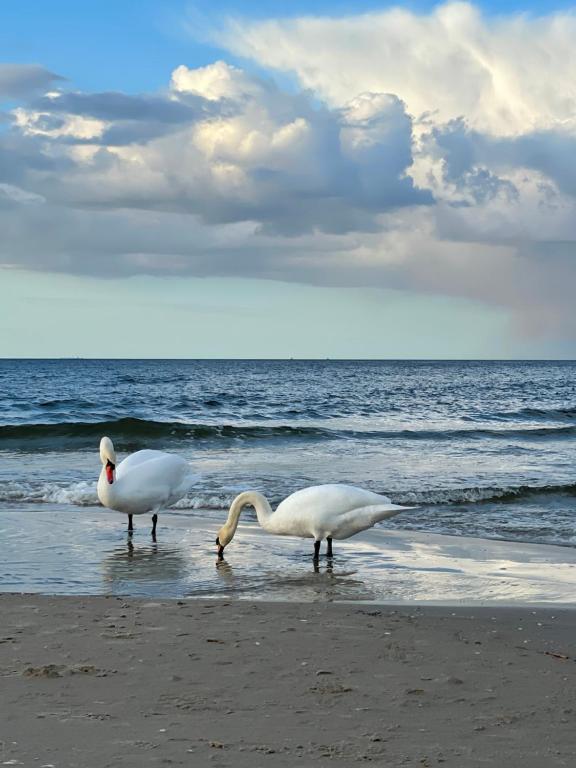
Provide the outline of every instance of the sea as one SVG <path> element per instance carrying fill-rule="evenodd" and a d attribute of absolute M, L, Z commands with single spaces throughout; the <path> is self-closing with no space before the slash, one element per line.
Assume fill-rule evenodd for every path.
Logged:
<path fill-rule="evenodd" d="M 213 540 L 234 496 L 245 489 L 258 489 L 274 504 L 302 486 L 338 482 L 370 489 L 416 509 L 380 524 L 386 529 L 576 547 L 576 362 L 565 361 L 116 360 L 4 360 L 0 362 L 0 591 L 175 596 L 276 598 L 290 596 L 371 597 L 377 590 L 372 583 L 380 555 L 350 540 L 332 562 L 314 570 L 310 559 L 311 543 L 254 535 L 243 550 L 238 535 L 223 564 L 215 565 Z M 149 447 L 176 453 L 188 460 L 199 479 L 191 492 L 160 518 L 158 542 L 151 542 L 149 516 L 136 518 L 136 535 L 127 537 L 125 516 L 100 508 L 95 488 L 101 466 L 97 447 L 103 434 L 113 439 L 120 460 L 127 453 Z M 255 519 L 248 509 L 244 519 Z"/>

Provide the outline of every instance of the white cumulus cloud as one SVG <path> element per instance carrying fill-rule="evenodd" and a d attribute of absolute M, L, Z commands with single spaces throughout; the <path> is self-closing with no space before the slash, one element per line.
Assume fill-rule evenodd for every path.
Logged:
<path fill-rule="evenodd" d="M 478 130 L 508 135 L 549 127 L 560 121 L 573 121 L 576 110 L 576 92 L 572 73 L 576 67 L 576 16 L 571 13 L 554 13 L 544 16 L 521 14 L 485 16 L 472 4 L 465 2 L 447 2 L 424 14 L 395 7 L 386 10 L 341 18 L 311 17 L 258 21 L 230 20 L 218 36 L 219 42 L 236 53 L 255 60 L 266 68 L 295 73 L 303 87 L 311 89 L 332 105 L 343 105 L 355 94 L 364 91 L 396 94 L 405 102 L 410 113 L 416 116 L 431 112 L 440 122 L 464 116 Z"/>

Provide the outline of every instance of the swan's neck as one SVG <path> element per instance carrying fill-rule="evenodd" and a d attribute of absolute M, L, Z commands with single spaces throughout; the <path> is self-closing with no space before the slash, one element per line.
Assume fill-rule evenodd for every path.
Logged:
<path fill-rule="evenodd" d="M 111 485 L 107 480 L 106 466 L 103 464 L 97 486 L 98 497 L 103 505 L 108 507 L 112 505 L 117 496 L 116 479 L 116 473 L 114 470 L 114 481 Z"/>
<path fill-rule="evenodd" d="M 227 520 L 222 530 L 227 534 L 225 538 L 231 540 L 235 534 L 242 510 L 247 506 L 254 506 L 259 524 L 262 528 L 267 529 L 269 525 L 270 518 L 273 512 L 269 503 L 263 495 L 255 491 L 246 491 L 237 496 L 234 500 L 230 508 Z"/>

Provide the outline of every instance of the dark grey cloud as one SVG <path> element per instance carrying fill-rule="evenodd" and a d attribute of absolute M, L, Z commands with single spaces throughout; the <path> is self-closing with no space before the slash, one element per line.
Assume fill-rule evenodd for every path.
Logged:
<path fill-rule="evenodd" d="M 150 95 L 133 96 L 117 92 L 87 93 L 76 92 L 64 92 L 55 97 L 45 96 L 34 100 L 29 105 L 31 109 L 55 114 L 62 113 L 92 117 L 108 121 L 123 120 L 146 121 L 174 123 L 185 123 L 198 117 L 207 101 L 199 97 L 188 99 L 186 103 L 162 96 Z"/>
<path fill-rule="evenodd" d="M 19 100 L 51 87 L 54 83 L 63 82 L 64 78 L 38 65 L 30 64 L 0 63 L 0 102 L 4 101 Z"/>
<path fill-rule="evenodd" d="M 443 158 L 445 179 L 463 190 L 468 189 L 479 203 L 502 192 L 515 196 L 517 191 L 512 182 L 499 177 L 515 170 L 524 169 L 538 172 L 553 182 L 560 192 L 576 198 L 576 136 L 569 130 L 554 129 L 529 131 L 521 135 L 503 137 L 484 134 L 469 127 L 463 118 L 435 128 L 427 138 L 430 150 Z"/>
<path fill-rule="evenodd" d="M 73 159 L 64 154 L 58 153 L 52 153 L 48 150 L 42 137 L 26 135 L 14 130 L 0 134 L 0 182 L 4 182 L 29 187 L 31 191 L 38 191 L 38 187 L 42 186 L 41 180 L 45 179 L 56 178 L 63 173 L 72 171 L 76 164 Z"/>
<path fill-rule="evenodd" d="M 34 127 L 42 131 L 55 131 L 62 127 L 71 116 L 90 118 L 106 122 L 106 126 L 100 136 L 87 138 L 71 135 L 59 136 L 58 141 L 62 144 L 99 144 L 103 146 L 122 146 L 135 143 L 143 143 L 160 136 L 168 134 L 214 113 L 214 104 L 199 96 L 189 95 L 184 99 L 177 100 L 166 95 L 129 95 L 117 92 L 88 93 L 76 92 L 61 92 L 54 95 L 37 98 L 29 103 L 28 108 L 38 114 Z M 223 112 L 222 104 L 219 112 Z"/>

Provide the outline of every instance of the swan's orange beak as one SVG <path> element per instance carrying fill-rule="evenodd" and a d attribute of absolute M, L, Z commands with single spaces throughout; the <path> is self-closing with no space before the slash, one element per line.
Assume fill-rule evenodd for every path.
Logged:
<path fill-rule="evenodd" d="M 108 461 L 107 460 L 106 469 L 106 474 L 108 483 L 111 484 L 114 482 L 114 474 L 115 466 L 112 462 Z"/>

